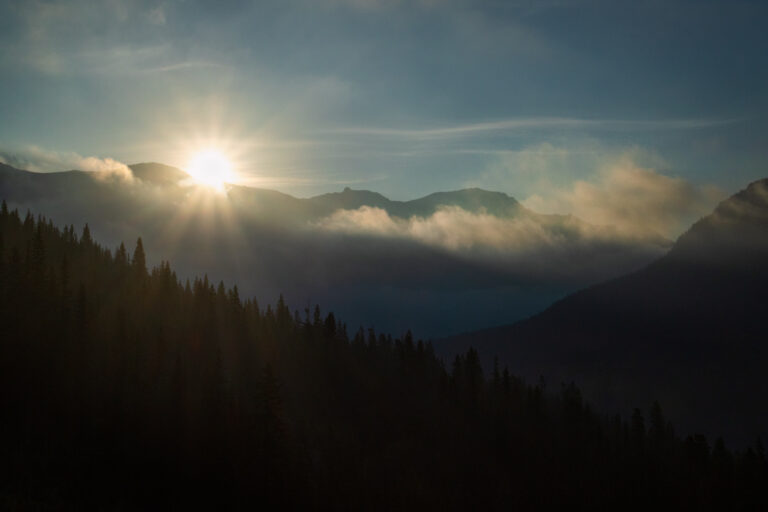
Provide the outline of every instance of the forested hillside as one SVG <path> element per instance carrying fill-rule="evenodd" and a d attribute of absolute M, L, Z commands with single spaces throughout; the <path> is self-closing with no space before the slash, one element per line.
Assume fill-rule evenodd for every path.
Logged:
<path fill-rule="evenodd" d="M 766 328 L 765 319 L 768 300 L 768 179 L 756 181 L 726 200 L 682 235 L 667 254 L 639 271 L 583 289 L 562 299 L 537 315 L 513 325 L 462 335 L 445 343 L 435 342 L 438 352 L 453 349 L 460 353 L 472 345 L 487 356 L 496 355 L 517 374 L 578 381 L 584 394 L 604 407 L 628 409 L 632 404 L 657 399 L 666 405 L 668 416 L 683 429 L 696 428 L 711 435 L 723 435 L 735 444 L 746 444 L 768 434 L 768 409 L 760 404 L 768 397 Z"/>
<path fill-rule="evenodd" d="M 232 184 L 217 192 L 195 183 L 183 170 L 159 164 L 136 164 L 119 176 L 77 171 L 42 173 L 23 171 L 0 162 L 0 196 L 13 208 L 47 216 L 62 224 L 89 225 L 94 237 L 111 248 L 141 236 L 149 250 L 146 257 L 153 266 L 162 258 L 173 262 L 174 269 L 184 280 L 206 272 L 212 280 L 237 284 L 243 296 L 277 297 L 283 293 L 292 309 L 303 310 L 307 302 L 322 304 L 356 325 L 374 325 L 381 330 L 404 333 L 408 328 L 425 336 L 443 336 L 516 321 L 533 314 L 580 287 L 642 267 L 665 252 L 670 244 L 656 236 L 627 238 L 609 227 L 594 226 L 570 216 L 542 215 L 529 210 L 506 194 L 473 189 L 433 194 L 411 201 L 393 201 L 372 191 L 350 190 L 308 198 L 297 198 L 274 190 Z"/>
<path fill-rule="evenodd" d="M 73 227 L 58 228 L 49 220 L 9 211 L 3 202 L 0 229 L 0 508 L 129 509 L 206 507 L 224 509 L 276 506 L 345 509 L 529 509 L 570 504 L 599 508 L 642 509 L 652 504 L 691 509 L 742 509 L 765 504 L 768 469 L 762 445 L 731 453 L 722 441 L 676 434 L 657 404 L 646 404 L 624 419 L 590 409 L 576 386 L 525 382 L 494 366 L 484 375 L 474 349 L 445 365 L 435 357 L 430 344 L 414 340 L 410 333 L 395 337 L 368 330 L 349 330 L 339 319 L 315 307 L 292 313 L 281 297 L 275 305 L 261 304 L 207 278 L 181 283 L 167 262 L 148 271 L 141 239 L 130 252 L 122 245 L 113 252 L 93 241 L 87 226 L 77 235 Z"/>

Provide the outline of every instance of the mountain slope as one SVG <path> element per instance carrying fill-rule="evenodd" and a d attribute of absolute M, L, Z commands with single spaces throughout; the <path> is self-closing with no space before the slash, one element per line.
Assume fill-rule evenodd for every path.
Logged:
<path fill-rule="evenodd" d="M 476 351 L 467 351 L 448 369 L 435 357 L 432 346 L 406 333 L 401 338 L 360 328 L 352 334 L 334 313 L 293 313 L 282 298 L 272 305 L 242 297 L 237 287 L 216 286 L 206 277 L 182 284 L 168 262 L 148 270 L 140 238 L 131 254 L 122 246 L 113 252 L 99 245 L 88 230 L 58 229 L 51 220 L 0 206 L 0 500 L 0 510 L 274 509 L 287 510 L 456 510 L 625 509 L 628 502 L 643 510 L 663 504 L 675 509 L 718 510 L 765 510 L 768 465 L 760 448 L 734 454 L 718 439 L 710 453 L 706 438 L 676 436 L 657 405 L 650 411 L 647 431 L 638 410 L 629 421 L 601 415 L 584 403 L 575 385 L 555 394 L 522 382 L 504 370 L 484 379 Z"/>
<path fill-rule="evenodd" d="M 134 176 L 144 181 L 160 185 L 171 185 L 178 184 L 180 181 L 191 178 L 186 172 L 174 167 L 152 162 L 153 163 L 142 163 L 129 166 Z"/>
<path fill-rule="evenodd" d="M 539 314 L 511 326 L 467 334 L 446 341 L 444 348 L 474 345 L 487 355 L 496 353 L 514 369 L 533 377 L 543 373 L 552 382 L 574 380 L 585 387 L 588 395 L 600 403 L 623 407 L 646 404 L 651 396 L 657 396 L 681 425 L 704 424 L 711 434 L 724 434 L 744 442 L 768 433 L 768 408 L 754 409 L 753 395 L 768 398 L 768 379 L 764 378 L 768 357 L 765 317 L 768 306 L 768 180 L 761 180 L 721 203 L 714 212 L 685 232 L 665 256 L 641 270 L 570 295 Z"/>
<path fill-rule="evenodd" d="M 213 279 L 239 283 L 242 292 L 270 299 L 282 292 L 298 301 L 294 306 L 302 310 L 307 301 L 322 301 L 354 322 L 403 333 L 408 327 L 425 336 L 441 336 L 524 318 L 578 287 L 641 267 L 668 249 L 663 238 L 627 239 L 573 218 L 532 213 L 506 194 L 475 189 L 436 193 L 413 201 L 394 201 L 372 191 L 350 190 L 309 198 L 298 198 L 273 190 L 232 185 L 222 194 L 195 185 L 183 171 L 159 163 L 131 165 L 135 180 L 75 171 L 45 174 L 28 172 L 5 166 L 0 169 L 0 195 L 14 208 L 29 209 L 79 227 L 88 221 L 94 235 L 111 246 L 142 235 L 150 263 L 162 257 L 172 261 L 183 277 L 206 271 Z M 352 226 L 330 223 L 335 214 L 352 221 Z M 375 230 L 386 225 L 391 231 Z"/>
<path fill-rule="evenodd" d="M 365 190 L 353 190 L 348 187 L 341 192 L 325 194 L 307 199 L 311 203 L 322 206 L 329 214 L 338 209 L 357 209 L 364 206 L 380 208 L 386 211 L 389 215 L 404 218 L 409 218 L 415 216 L 426 217 L 435 213 L 440 207 L 453 206 L 474 213 L 484 212 L 500 217 L 512 217 L 526 212 L 524 208 L 513 198 L 501 192 L 492 192 L 477 188 L 433 193 L 427 196 L 408 201 L 393 201 L 378 193 Z"/>

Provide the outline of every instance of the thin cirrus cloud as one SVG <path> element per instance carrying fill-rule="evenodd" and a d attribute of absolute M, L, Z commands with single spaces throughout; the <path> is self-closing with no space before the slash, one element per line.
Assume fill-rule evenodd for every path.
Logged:
<path fill-rule="evenodd" d="M 391 128 L 355 126 L 324 130 L 324 133 L 398 138 L 437 139 L 482 135 L 495 132 L 504 132 L 537 129 L 577 129 L 596 130 L 605 129 L 635 131 L 660 130 L 685 130 L 709 128 L 739 122 L 737 118 L 666 119 L 654 120 L 606 119 L 596 119 L 557 117 L 526 117 L 446 126 L 430 128 Z"/>
<path fill-rule="evenodd" d="M 183 61 L 179 62 L 176 62 L 169 64 L 152 67 L 148 67 L 138 70 L 144 73 L 160 73 L 176 71 L 198 68 L 226 68 L 227 66 L 221 63 L 210 61 Z"/>
<path fill-rule="evenodd" d="M 119 1 L 96 3 L 77 0 L 66 2 L 41 2 L 32 0 L 6 12 L 0 12 L 15 18 L 18 33 L 15 41 L 7 46 L 0 59 L 18 67 L 29 68 L 50 76 L 65 75 L 100 74 L 121 75 L 159 73 L 201 68 L 226 67 L 223 63 L 208 59 L 192 58 L 180 51 L 174 41 L 163 34 L 169 17 L 165 5 L 152 2 Z M 92 30 L 95 25 L 100 30 Z"/>

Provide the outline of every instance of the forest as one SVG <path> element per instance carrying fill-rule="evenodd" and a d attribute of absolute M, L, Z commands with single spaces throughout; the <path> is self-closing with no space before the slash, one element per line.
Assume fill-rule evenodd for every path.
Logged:
<path fill-rule="evenodd" d="M 237 289 L 204 277 L 181 281 L 167 261 L 149 270 L 142 241 L 110 250 L 93 239 L 87 225 L 81 230 L 9 208 L 3 201 L 0 220 L 0 509 L 87 509 L 208 508 L 234 510 L 258 507 L 349 510 L 434 509 L 537 509 L 558 507 L 642 509 L 657 506 L 702 510 L 753 510 L 768 507 L 768 466 L 762 441 L 734 452 L 722 438 L 709 439 L 694 432 L 677 432 L 663 414 L 663 403 L 639 404 L 628 419 L 590 407 L 575 383 L 525 382 L 497 364 L 484 370 L 474 348 L 448 362 L 438 359 L 430 342 L 413 338 L 411 332 L 389 334 L 347 324 L 316 306 L 292 312 L 281 295 L 273 305 L 240 295 Z"/>

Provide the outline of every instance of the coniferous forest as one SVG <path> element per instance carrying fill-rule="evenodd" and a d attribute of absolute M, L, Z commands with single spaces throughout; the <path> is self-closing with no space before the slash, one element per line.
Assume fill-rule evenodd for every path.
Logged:
<path fill-rule="evenodd" d="M 650 505 L 699 510 L 752 510 L 767 506 L 768 468 L 762 443 L 734 452 L 722 440 L 674 430 L 658 403 L 640 405 L 628 419 L 590 408 L 574 384 L 521 381 L 502 367 L 482 368 L 474 349 L 446 363 L 437 358 L 430 343 L 414 339 L 410 332 L 393 335 L 352 327 L 316 306 L 292 312 L 281 296 L 274 305 L 258 302 L 206 277 L 181 282 L 167 262 L 148 270 L 141 241 L 112 250 L 99 246 L 86 228 L 58 227 L 50 220 L 8 210 L 3 202 L 0 229 L 0 509 L 251 509 L 256 508 L 367 509 L 535 509 L 568 505 L 593 509 L 647 509 Z"/>

